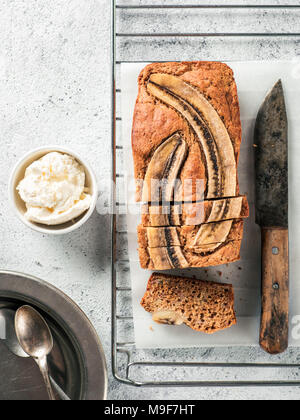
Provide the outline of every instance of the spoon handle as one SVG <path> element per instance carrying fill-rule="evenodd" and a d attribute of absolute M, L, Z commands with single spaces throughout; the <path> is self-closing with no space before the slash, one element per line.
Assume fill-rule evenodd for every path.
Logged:
<path fill-rule="evenodd" d="M 46 387 L 50 400 L 55 401 L 56 399 L 53 391 L 52 388 L 49 376 L 48 366 L 47 363 L 47 358 L 46 356 L 35 360 L 39 367 L 43 377 Z"/>
<path fill-rule="evenodd" d="M 49 376 L 51 384 L 54 389 L 60 398 L 61 400 L 66 401 L 71 401 L 71 400 L 60 387 L 51 376 Z"/>

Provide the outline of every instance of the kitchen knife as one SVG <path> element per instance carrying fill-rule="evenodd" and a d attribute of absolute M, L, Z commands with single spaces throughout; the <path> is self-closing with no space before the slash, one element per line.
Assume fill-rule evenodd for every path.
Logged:
<path fill-rule="evenodd" d="M 278 354 L 284 352 L 288 346 L 289 322 L 289 272 L 288 217 L 288 122 L 283 87 L 280 79 L 268 95 L 260 109 L 257 117 L 254 136 L 256 176 L 256 223 L 261 227 L 262 239 L 262 309 L 260 339 L 260 345 L 267 352 L 271 354 Z"/>

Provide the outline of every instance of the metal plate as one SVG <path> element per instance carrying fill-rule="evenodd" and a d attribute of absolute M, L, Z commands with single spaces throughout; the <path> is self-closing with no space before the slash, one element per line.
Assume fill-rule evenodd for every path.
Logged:
<path fill-rule="evenodd" d="M 106 399 L 107 391 L 107 371 L 104 352 L 96 332 L 88 319 L 78 306 L 65 294 L 51 285 L 36 278 L 23 274 L 5 271 L 0 271 L 0 307 L 18 308 L 24 304 L 29 304 L 36 308 L 45 317 L 52 331 L 55 343 L 53 351 L 49 358 L 49 366 L 51 374 L 56 381 L 72 400 L 101 400 Z M 1 378 L 7 378 L 0 381 L 0 400 L 43 400 L 48 399 L 43 382 L 37 366 L 32 359 L 21 359 L 11 354 L 6 348 L 5 344 L 0 339 L 0 366 Z"/>

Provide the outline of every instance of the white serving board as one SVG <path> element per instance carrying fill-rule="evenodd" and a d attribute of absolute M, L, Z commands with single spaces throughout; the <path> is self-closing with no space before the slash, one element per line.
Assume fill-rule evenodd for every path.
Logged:
<path fill-rule="evenodd" d="M 258 110 L 266 95 L 280 77 L 284 83 L 289 120 L 289 186 L 290 264 L 291 297 L 290 308 L 290 346 L 300 346 L 300 283 L 297 278 L 300 267 L 300 259 L 298 250 L 300 245 L 300 97 L 300 62 L 236 62 L 228 63 L 234 71 L 239 93 L 243 131 L 243 139 L 239 167 L 240 193 L 247 194 L 252 214 L 245 224 L 245 231 L 241 254 L 241 260 L 237 263 L 205 269 L 177 270 L 178 273 L 190 276 L 195 275 L 200 279 L 234 284 L 235 294 L 235 306 L 238 320 L 237 325 L 230 329 L 212 335 L 196 332 L 185 326 L 177 327 L 157 324 L 152 321 L 151 315 L 140 306 L 140 301 L 145 292 L 151 272 L 140 268 L 138 257 L 136 228 L 142 218 L 136 212 L 133 164 L 131 148 L 131 136 L 133 112 L 138 91 L 137 80 L 140 72 L 147 63 L 121 64 L 122 113 L 122 138 L 125 155 L 125 166 L 126 194 L 128 207 L 127 220 L 130 265 L 133 295 L 133 311 L 135 330 L 135 340 L 137 348 L 160 348 L 234 346 L 258 346 L 261 299 L 260 295 L 261 283 L 261 269 L 260 262 L 261 254 L 260 229 L 255 223 L 254 200 L 254 182 L 253 129 Z"/>

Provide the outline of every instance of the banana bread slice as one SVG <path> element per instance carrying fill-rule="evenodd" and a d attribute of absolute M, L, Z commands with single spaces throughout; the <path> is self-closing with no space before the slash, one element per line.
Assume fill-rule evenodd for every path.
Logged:
<path fill-rule="evenodd" d="M 240 255 L 241 241 L 228 241 L 230 242 L 209 244 L 214 246 L 214 250 L 209 252 L 203 252 L 203 247 L 199 248 L 189 249 L 178 246 L 154 248 L 139 247 L 139 255 L 141 268 L 152 270 L 165 270 L 189 268 L 198 268 L 212 266 L 216 266 L 235 262 L 240 259 Z"/>
<path fill-rule="evenodd" d="M 208 246 L 212 244 L 221 243 L 231 241 L 240 241 L 243 237 L 243 228 L 244 222 L 241 220 L 227 220 L 227 221 L 205 224 L 199 226 L 163 227 L 144 227 L 141 225 L 138 226 L 138 242 L 140 247 L 145 248 L 152 248 L 178 246 L 190 249 L 196 248 L 199 250 L 203 245 L 205 250 L 205 251 L 209 250 Z"/>
<path fill-rule="evenodd" d="M 204 223 L 216 222 L 225 220 L 245 218 L 249 218 L 249 207 L 247 199 L 244 195 L 239 197 L 236 197 L 218 200 L 218 202 L 208 201 L 194 203 L 170 204 L 162 206 L 163 205 L 154 205 L 144 204 L 142 207 L 142 225 L 146 227 L 184 226 L 191 226 L 200 225 Z M 212 213 L 213 207 L 217 208 L 216 205 L 226 209 L 222 215 L 222 220 L 220 220 L 218 212 Z"/>
<path fill-rule="evenodd" d="M 148 283 L 147 290 L 141 302 L 142 305 L 146 311 L 151 313 L 155 322 L 172 325 L 178 325 L 185 324 L 194 330 L 210 334 L 229 328 L 236 324 L 236 317 L 234 309 L 234 293 L 232 285 L 202 281 L 194 279 L 178 277 L 156 273 L 154 273 L 150 278 Z"/>

